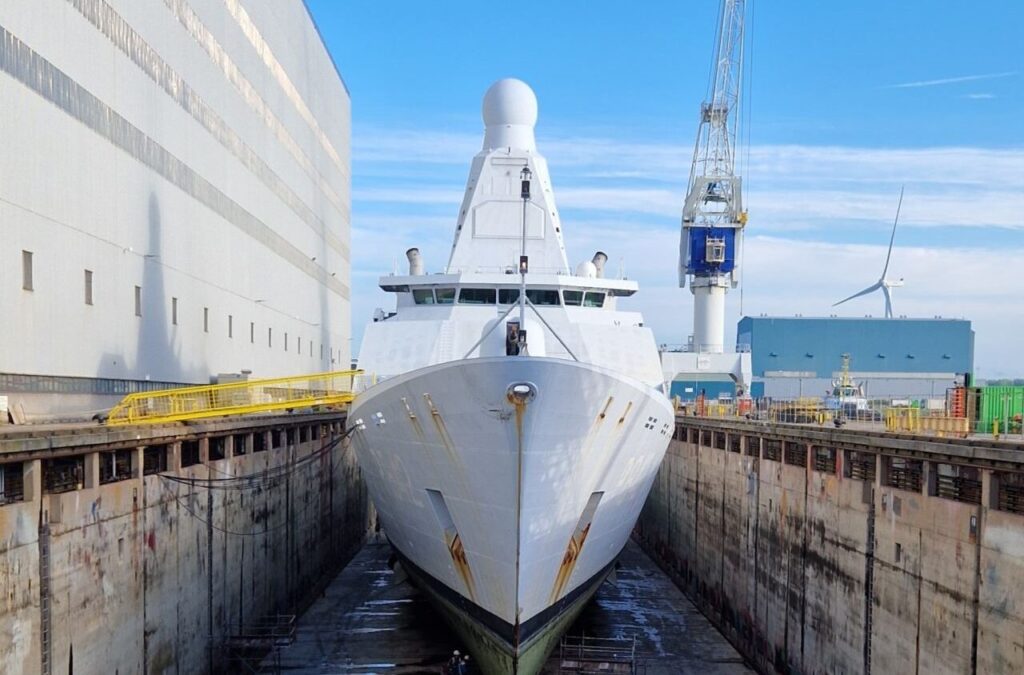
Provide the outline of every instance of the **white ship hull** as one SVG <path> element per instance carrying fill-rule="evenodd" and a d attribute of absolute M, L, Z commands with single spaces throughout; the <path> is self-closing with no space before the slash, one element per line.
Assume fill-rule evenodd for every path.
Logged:
<path fill-rule="evenodd" d="M 411 574 L 428 592 L 471 646 L 480 665 L 489 673 L 534 673 L 560 634 L 605 577 L 630 534 L 671 437 L 673 410 L 662 392 L 609 370 L 564 359 L 517 357 L 471 358 L 422 368 L 381 382 L 357 397 L 349 419 L 357 428 L 353 440 L 369 489 L 391 543 Z M 526 384 L 531 394 L 517 399 L 510 387 Z"/>

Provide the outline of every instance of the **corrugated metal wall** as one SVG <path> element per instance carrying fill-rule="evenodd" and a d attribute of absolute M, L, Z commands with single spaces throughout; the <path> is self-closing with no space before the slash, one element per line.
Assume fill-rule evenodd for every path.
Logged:
<path fill-rule="evenodd" d="M 751 345 L 754 376 L 762 377 L 831 378 L 841 367 L 841 354 L 851 354 L 851 371 L 862 373 L 913 374 L 910 375 L 972 372 L 974 337 L 970 321 L 951 319 L 884 319 L 862 318 L 744 317 L 738 324 L 738 343 Z"/>

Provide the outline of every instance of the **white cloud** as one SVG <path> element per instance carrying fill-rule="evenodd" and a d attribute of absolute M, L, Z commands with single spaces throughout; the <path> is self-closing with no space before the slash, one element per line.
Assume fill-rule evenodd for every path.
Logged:
<path fill-rule="evenodd" d="M 787 183 L 799 179 L 821 184 L 833 181 L 858 185 L 893 182 L 927 186 L 978 185 L 1014 187 L 1024 183 L 1024 148 L 996 149 L 965 147 L 903 148 L 884 149 L 843 146 L 755 145 L 741 157 L 745 177 L 755 184 Z M 541 135 L 537 144 L 552 166 L 556 186 L 566 179 L 589 178 L 638 179 L 663 182 L 683 192 L 688 177 L 693 149 L 692 144 L 629 142 L 589 137 L 546 137 Z M 463 175 L 468 169 L 470 158 L 479 151 L 479 134 L 370 130 L 354 140 L 354 157 L 356 162 L 393 164 L 405 166 L 419 163 L 452 165 Z"/>
<path fill-rule="evenodd" d="M 891 85 L 889 85 L 885 88 L 917 88 L 937 86 L 972 81 L 995 79 L 1009 77 L 1017 75 L 1016 71 L 1004 72 L 953 77 L 929 80 L 915 81 Z"/>
<path fill-rule="evenodd" d="M 935 249 L 920 247 L 895 247 L 889 273 L 894 278 L 904 277 L 906 285 L 893 291 L 893 304 L 897 315 L 970 319 L 977 334 L 976 365 L 979 373 L 990 377 L 1020 375 L 1020 366 L 1009 358 L 1009 346 L 1024 330 L 1024 313 L 1019 311 L 1022 287 L 1017 269 L 1007 260 L 1024 260 L 1024 244 L 1011 250 L 966 247 Z M 884 315 L 884 302 L 880 294 L 866 296 L 834 308 L 833 303 L 877 281 L 884 263 L 887 241 L 877 246 L 791 240 L 779 237 L 751 236 L 745 242 L 742 297 L 744 314 L 826 316 L 834 313 L 843 316 Z M 567 234 L 574 259 L 582 259 L 598 247 L 610 255 L 609 269 L 616 271 L 621 258 L 627 275 L 640 281 L 642 291 L 626 305 L 642 312 L 661 343 L 683 343 L 692 329 L 692 293 L 677 287 L 678 234 L 644 228 L 582 227 Z M 728 338 L 732 338 L 740 315 L 740 289 L 728 293 Z"/>
<path fill-rule="evenodd" d="M 1024 225 L 1024 149 L 951 148 L 883 149 L 830 146 L 763 145 L 752 148 L 744 168 L 751 219 L 744 254 L 743 289 L 730 292 L 728 326 L 736 326 L 741 296 L 745 314 L 881 315 L 882 297 L 868 296 L 834 309 L 831 304 L 876 281 L 884 261 L 887 231 L 873 247 L 850 242 L 864 229 L 856 224 L 874 222 L 884 231 L 891 223 L 901 183 L 907 185 L 900 225 L 918 228 L 914 246 L 902 245 L 899 233 L 892 263 L 892 276 L 906 278 L 906 286 L 893 291 L 896 312 L 913 316 L 962 316 L 973 320 L 977 336 L 977 369 L 982 376 L 1020 375 L 1020 366 L 1012 360 L 1009 346 L 1024 330 L 1016 261 L 1024 261 L 1024 239 L 1013 241 Z M 641 281 L 641 293 L 623 304 L 642 311 L 661 342 L 682 343 L 691 330 L 692 294 L 677 285 L 679 218 L 693 146 L 592 138 L 540 138 L 539 147 L 549 160 L 572 266 L 600 248 L 610 255 L 609 268 Z M 353 249 L 362 252 L 355 263 L 353 313 L 358 337 L 374 306 L 393 307 L 393 299 L 376 288 L 376 276 L 405 268 L 404 251 L 412 245 L 421 248 L 429 270 L 440 270 L 447 261 L 470 158 L 479 150 L 479 134 L 378 131 L 358 137 L 354 157 L 367 169 L 353 191 Z M 970 246 L 942 231 L 930 244 L 931 226 L 962 227 L 971 234 Z M 800 239 L 786 237 L 799 229 Z M 984 243 L 997 234 L 999 243 Z"/>

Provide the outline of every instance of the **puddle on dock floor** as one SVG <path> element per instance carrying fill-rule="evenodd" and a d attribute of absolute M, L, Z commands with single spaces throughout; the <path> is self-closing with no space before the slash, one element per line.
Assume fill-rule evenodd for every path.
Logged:
<path fill-rule="evenodd" d="M 263 663 L 267 672 L 332 674 L 351 673 L 389 675 L 438 674 L 452 650 L 462 646 L 422 595 L 408 583 L 397 583 L 387 564 L 391 549 L 385 544 L 368 544 L 327 588 L 323 596 L 298 621 L 295 643 L 281 650 L 279 666 L 271 656 Z M 569 632 L 573 635 L 619 638 L 637 637 L 637 648 L 648 675 L 748 675 L 754 672 L 743 664 L 742 658 L 636 545 L 630 542 L 622 556 L 615 583 L 606 582 Z M 546 675 L 558 674 L 557 648 L 544 671 Z"/>

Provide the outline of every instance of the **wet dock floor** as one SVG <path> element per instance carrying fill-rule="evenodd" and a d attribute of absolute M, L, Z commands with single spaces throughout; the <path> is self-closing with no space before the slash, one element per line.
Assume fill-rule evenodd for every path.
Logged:
<path fill-rule="evenodd" d="M 387 566 L 390 550 L 385 543 L 369 543 L 328 587 L 321 598 L 298 620 L 295 642 L 264 662 L 264 672 L 320 674 L 353 673 L 388 675 L 438 674 L 452 650 L 462 646 L 422 595 L 408 583 L 395 583 L 395 575 Z M 658 568 L 636 545 L 630 542 L 621 558 L 615 582 L 605 582 L 568 634 L 610 638 L 637 638 L 637 649 L 648 675 L 736 675 L 753 673 L 740 656 Z M 553 675 L 559 673 L 557 646 L 543 673 Z"/>

